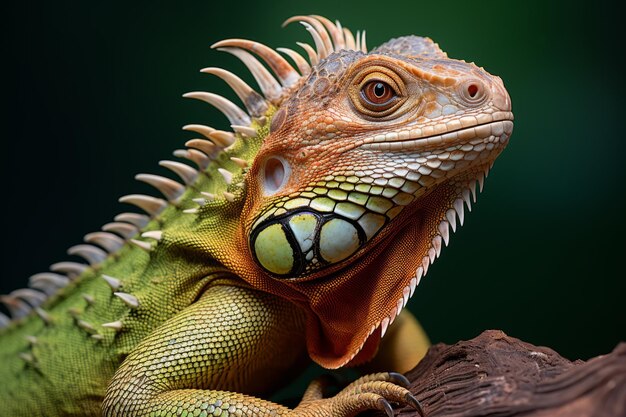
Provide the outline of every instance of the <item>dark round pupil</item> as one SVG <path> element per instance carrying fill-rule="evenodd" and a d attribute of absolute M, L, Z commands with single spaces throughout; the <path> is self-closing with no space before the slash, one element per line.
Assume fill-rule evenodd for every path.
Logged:
<path fill-rule="evenodd" d="M 385 93 L 385 91 L 386 89 L 384 84 L 382 83 L 377 83 L 374 87 L 374 93 L 378 98 L 382 97 Z"/>

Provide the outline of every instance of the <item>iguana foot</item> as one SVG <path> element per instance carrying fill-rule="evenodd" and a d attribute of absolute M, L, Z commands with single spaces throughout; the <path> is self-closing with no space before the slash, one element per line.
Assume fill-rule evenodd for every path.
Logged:
<path fill-rule="evenodd" d="M 307 389 L 301 402 L 289 415 L 293 417 L 324 417 L 328 416 L 339 417 L 352 417 L 365 410 L 379 410 L 385 412 L 389 417 L 393 417 L 393 409 L 391 403 L 410 406 L 416 409 L 421 417 L 425 415 L 421 404 L 407 389 L 409 382 L 403 375 L 393 372 L 372 374 L 361 377 L 350 384 L 333 397 L 329 398 L 323 398 L 323 390 L 328 384 L 328 379 L 319 379 L 312 382 Z"/>

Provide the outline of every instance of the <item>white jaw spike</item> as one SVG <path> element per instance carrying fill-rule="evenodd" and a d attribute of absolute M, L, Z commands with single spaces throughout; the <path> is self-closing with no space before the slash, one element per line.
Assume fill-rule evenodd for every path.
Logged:
<path fill-rule="evenodd" d="M 232 157 L 229 159 L 232 161 L 236 164 L 241 168 L 247 168 L 248 166 L 248 162 L 245 160 L 240 158 Z"/>
<path fill-rule="evenodd" d="M 143 173 L 135 175 L 135 179 L 153 186 L 165 196 L 167 200 L 173 203 L 177 203 L 179 199 L 185 191 L 185 187 L 177 182 L 171 179 L 157 175 Z"/>
<path fill-rule="evenodd" d="M 337 51 L 345 48 L 343 33 L 341 29 L 341 25 L 337 20 L 336 25 L 328 19 L 322 16 L 318 15 L 311 15 L 316 19 L 322 23 L 332 38 L 334 46 L 334 50 Z"/>
<path fill-rule="evenodd" d="M 29 286 L 36 289 L 40 290 L 49 295 L 53 294 L 60 288 L 64 287 L 70 282 L 69 278 L 63 275 L 58 274 L 54 273 L 45 272 L 43 273 L 39 273 L 34 275 L 29 278 Z"/>
<path fill-rule="evenodd" d="M 167 207 L 168 203 L 164 200 L 150 196 L 138 194 L 132 194 L 121 197 L 118 201 L 122 203 L 126 203 L 134 205 L 143 210 L 147 213 L 152 217 L 154 217 L 163 211 Z"/>
<path fill-rule="evenodd" d="M 429 259 L 431 264 L 434 263 L 435 259 L 436 259 L 437 255 L 435 248 L 431 247 L 428 251 L 428 257 Z"/>
<path fill-rule="evenodd" d="M 356 32 L 355 41 L 355 49 L 358 51 L 362 50 L 361 49 L 361 36 L 360 31 L 358 31 Z"/>
<path fill-rule="evenodd" d="M 136 213 L 132 213 L 121 213 L 115 216 L 113 220 L 120 222 L 125 222 L 130 223 L 134 225 L 139 229 L 143 228 L 149 223 L 150 219 L 148 216 L 142 214 Z"/>
<path fill-rule="evenodd" d="M 226 184 L 230 185 L 232 182 L 233 174 L 227 170 L 222 168 L 218 168 L 218 172 L 221 174 L 224 179 L 226 183 Z"/>
<path fill-rule="evenodd" d="M 422 267 L 418 267 L 416 271 L 416 276 L 417 284 L 418 286 L 421 280 L 421 279 L 425 273 Z"/>
<path fill-rule="evenodd" d="M 308 56 L 310 61 L 311 65 L 317 65 L 319 62 L 319 58 L 316 51 L 312 48 L 309 44 L 300 42 L 296 42 L 296 44 L 304 49 Z"/>
<path fill-rule="evenodd" d="M 463 200 L 457 198 L 454 202 L 454 208 L 459 218 L 460 225 L 462 226 L 464 221 L 464 209 Z"/>
<path fill-rule="evenodd" d="M 235 135 L 231 132 L 217 130 L 209 134 L 209 138 L 215 142 L 218 146 L 227 147 L 235 143 L 236 139 Z"/>
<path fill-rule="evenodd" d="M 106 232 L 94 232 L 88 234 L 84 236 L 84 242 L 97 245 L 105 249 L 109 253 L 113 253 L 119 250 L 125 243 L 123 239 L 114 234 Z"/>
<path fill-rule="evenodd" d="M 240 108 L 229 100 L 219 95 L 206 92 L 191 92 L 189 93 L 183 94 L 183 97 L 197 99 L 205 102 L 215 107 L 225 115 L 231 124 L 250 125 L 251 121 L 250 116 Z"/>
<path fill-rule="evenodd" d="M 160 242 L 162 240 L 163 236 L 163 232 L 161 231 L 147 231 L 149 232 L 145 232 L 140 235 L 144 238 L 150 238 Z"/>
<path fill-rule="evenodd" d="M 481 192 L 483 191 L 484 183 L 485 176 L 483 175 L 479 175 L 478 179 L 479 185 L 479 192 Z"/>
<path fill-rule="evenodd" d="M 254 128 L 246 126 L 236 125 L 231 125 L 231 128 L 236 132 L 242 135 L 252 138 L 257 136 L 257 132 Z"/>
<path fill-rule="evenodd" d="M 464 189 L 462 192 L 462 197 L 469 211 L 471 212 L 471 205 L 470 190 L 468 189 Z"/>
<path fill-rule="evenodd" d="M 310 32 L 315 42 L 319 57 L 324 58 L 328 55 L 334 52 L 333 44 L 324 24 L 319 20 L 312 16 L 294 16 L 283 22 L 283 27 L 290 23 L 298 21 Z M 320 53 L 323 49 L 324 54 Z M 320 44 L 322 48 L 320 50 Z"/>
<path fill-rule="evenodd" d="M 139 307 L 139 300 L 134 296 L 130 294 L 121 292 L 115 292 L 114 295 L 121 299 L 126 305 L 133 309 L 135 309 Z"/>
<path fill-rule="evenodd" d="M 116 233 L 122 237 L 127 240 L 134 236 L 138 233 L 138 229 L 133 225 L 128 223 L 122 222 L 111 222 L 113 223 L 108 223 L 102 226 L 102 231 L 112 232 Z"/>
<path fill-rule="evenodd" d="M 273 104 L 278 104 L 282 93 L 282 87 L 272 75 L 253 55 L 242 49 L 229 47 L 225 47 L 217 49 L 234 55 L 242 61 L 250 71 L 266 99 Z M 250 123 L 244 123 L 232 122 L 232 124 L 246 125 L 250 125 Z"/>
<path fill-rule="evenodd" d="M 320 35 L 313 26 L 306 22 L 300 22 L 306 29 L 311 35 L 314 41 L 316 47 L 316 51 L 319 58 L 322 59 L 326 58 L 329 54 Z"/>
<path fill-rule="evenodd" d="M 142 241 L 135 239 L 130 239 L 130 242 L 136 246 L 146 251 L 147 252 L 151 252 L 153 249 L 152 245 L 150 243 Z"/>
<path fill-rule="evenodd" d="M 439 234 L 432 239 L 432 243 L 436 253 L 436 257 L 439 257 L 441 252 L 442 246 L 442 238 Z"/>
<path fill-rule="evenodd" d="M 198 177 L 199 173 L 197 170 L 185 164 L 179 162 L 166 160 L 161 160 L 163 161 L 159 161 L 159 165 L 164 167 L 172 171 L 180 177 L 186 185 L 192 185 Z"/>
<path fill-rule="evenodd" d="M 88 267 L 88 265 L 83 264 L 75 262 L 59 262 L 50 266 L 50 270 L 54 272 L 61 273 L 67 275 L 69 279 L 74 279 L 78 276 L 82 274 Z"/>
<path fill-rule="evenodd" d="M 409 299 L 413 295 L 417 285 L 417 279 L 414 277 L 413 277 L 410 282 L 409 287 L 410 291 L 409 295 Z"/>
<path fill-rule="evenodd" d="M 197 214 L 199 210 L 197 208 L 193 208 L 191 209 L 187 209 L 183 210 L 183 213 L 188 214 Z"/>
<path fill-rule="evenodd" d="M 345 41 L 346 49 L 352 50 L 356 50 L 356 45 L 354 36 L 352 33 L 349 29 L 344 27 L 343 30 Z"/>
<path fill-rule="evenodd" d="M 193 139 L 186 142 L 185 146 L 192 148 L 198 149 L 208 155 L 212 155 L 216 150 L 216 145 L 212 142 L 202 139 Z"/>
<path fill-rule="evenodd" d="M 233 90 L 242 102 L 248 111 L 252 116 L 257 117 L 264 115 L 268 108 L 268 104 L 266 100 L 239 77 L 229 71 L 219 68 L 206 68 L 201 70 L 202 73 L 216 75 L 227 83 Z"/>
<path fill-rule="evenodd" d="M 448 245 L 449 241 L 449 223 L 445 220 L 444 220 L 440 222 L 438 226 L 438 230 L 446 246 Z"/>
<path fill-rule="evenodd" d="M 470 185 L 469 185 L 472 196 L 473 202 L 476 203 L 477 199 L 477 193 L 476 188 L 477 182 L 478 181 L 475 180 L 471 181 Z"/>
<path fill-rule="evenodd" d="M 103 250 L 99 248 L 92 245 L 83 244 L 79 244 L 71 247 L 66 251 L 70 255 L 76 255 L 81 257 L 85 259 L 91 265 L 99 264 L 107 258 L 108 254 Z"/>
<path fill-rule="evenodd" d="M 399 315 L 403 308 L 406 304 L 407 301 L 408 303 L 408 298 L 409 288 L 407 287 L 406 286 L 403 290 L 403 294 L 402 298 L 398 299 L 397 302 L 397 307 L 396 305 L 397 312 L 396 316 Z M 407 295 L 406 300 L 404 296 L 405 292 L 405 290 Z"/>
<path fill-rule="evenodd" d="M 456 213 L 454 209 L 448 209 L 446 212 L 446 218 L 448 221 L 453 232 L 457 231 L 456 230 Z"/>
<path fill-rule="evenodd" d="M 289 56 L 293 60 L 301 74 L 306 77 L 310 74 L 311 68 L 308 62 L 297 52 L 291 49 L 287 48 L 275 48 L 279 51 Z"/>
<path fill-rule="evenodd" d="M 189 149 L 191 150 L 184 149 L 174 150 L 173 155 L 180 158 L 189 160 L 189 161 L 193 162 L 197 165 L 200 170 L 205 170 L 209 166 L 211 159 L 205 154 L 195 149 Z"/>
<path fill-rule="evenodd" d="M 426 275 L 429 267 L 430 265 L 430 261 L 429 256 L 426 256 L 422 258 L 422 262 L 423 274 Z"/>
<path fill-rule="evenodd" d="M 202 135 L 208 139 L 209 138 L 209 134 L 217 130 L 213 128 L 205 125 L 195 124 L 189 124 L 182 127 L 182 130 L 189 131 L 190 131 L 201 134 Z"/>
<path fill-rule="evenodd" d="M 121 282 L 119 279 L 106 275 L 102 275 L 102 277 L 109 286 L 113 291 L 117 291 L 121 286 Z"/>
<path fill-rule="evenodd" d="M 228 201 L 230 202 L 234 202 L 235 198 L 235 195 L 232 193 L 224 191 L 223 194 L 224 198 Z"/>
<path fill-rule="evenodd" d="M 390 321 L 391 320 L 387 317 L 383 319 L 381 323 L 381 338 L 384 337 L 385 334 L 388 328 Z"/>
<path fill-rule="evenodd" d="M 283 86 L 287 88 L 291 87 L 299 80 L 300 76 L 286 60 L 282 56 L 272 49 L 260 43 L 248 40 L 240 39 L 228 39 L 215 43 L 211 48 L 230 47 L 234 47 L 243 49 L 255 53 L 265 61 L 276 75 Z"/>

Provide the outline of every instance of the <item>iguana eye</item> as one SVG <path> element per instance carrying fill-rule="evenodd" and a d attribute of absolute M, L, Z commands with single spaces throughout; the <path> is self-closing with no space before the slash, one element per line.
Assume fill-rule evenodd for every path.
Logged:
<path fill-rule="evenodd" d="M 369 105 L 376 107 L 385 107 L 392 103 L 392 101 L 398 96 L 395 92 L 386 82 L 373 80 L 369 82 L 360 90 L 364 100 L 368 102 Z"/>
<path fill-rule="evenodd" d="M 392 115 L 402 104 L 406 99 L 406 93 L 403 81 L 397 74 L 385 67 L 379 66 L 375 66 L 367 69 L 356 76 L 353 84 L 349 91 L 354 107 L 362 114 L 371 118 L 385 118 Z"/>

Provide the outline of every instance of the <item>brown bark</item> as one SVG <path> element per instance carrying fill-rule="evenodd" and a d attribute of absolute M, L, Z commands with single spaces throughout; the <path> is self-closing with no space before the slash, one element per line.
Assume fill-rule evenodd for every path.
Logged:
<path fill-rule="evenodd" d="M 589 416 L 626 417 L 626 343 L 619 344 L 611 353 L 585 361 L 570 362 L 551 349 L 532 345 L 508 336 L 500 331 L 490 330 L 471 340 L 459 342 L 453 345 L 438 344 L 431 347 L 426 356 L 407 376 L 411 381 L 411 391 L 421 402 L 428 417 L 514 416 L 519 417 L 582 417 Z M 407 408 L 397 411 L 397 416 L 416 416 L 416 411 Z"/>

